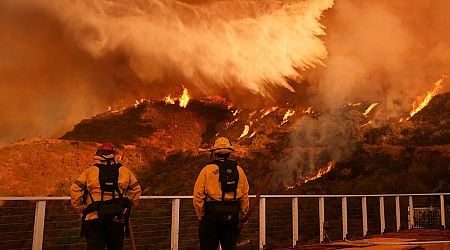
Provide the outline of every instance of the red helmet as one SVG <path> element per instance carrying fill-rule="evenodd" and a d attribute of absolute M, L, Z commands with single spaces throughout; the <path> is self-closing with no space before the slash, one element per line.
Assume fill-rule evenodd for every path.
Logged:
<path fill-rule="evenodd" d="M 97 149 L 96 154 L 97 156 L 110 155 L 115 155 L 116 151 L 113 144 L 109 142 L 108 142 L 100 145 Z"/>

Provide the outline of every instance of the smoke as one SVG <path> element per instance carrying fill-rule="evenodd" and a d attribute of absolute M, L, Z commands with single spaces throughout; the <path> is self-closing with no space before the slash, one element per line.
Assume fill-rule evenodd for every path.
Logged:
<path fill-rule="evenodd" d="M 319 21 L 323 11 L 332 6 L 333 0 L 283 1 L 266 0 L 262 1 L 174 1 L 150 0 L 120 1 L 99 0 L 95 1 L 43 0 L 21 1 L 6 0 L 0 2 L 0 105 L 4 107 L 0 113 L 0 144 L 24 137 L 40 135 L 48 137 L 60 135 L 82 119 L 103 112 L 109 105 L 125 103 L 130 99 L 161 97 L 179 88 L 182 83 L 195 95 L 219 94 L 230 98 L 247 99 L 249 94 L 270 98 L 272 89 L 276 88 L 293 89 L 287 82 L 286 77 L 300 77 L 300 72 L 320 64 L 326 56 L 326 48 L 318 36 L 325 34 Z"/>
<path fill-rule="evenodd" d="M 319 110 L 323 111 L 319 119 L 303 118 L 297 123 L 290 144 L 296 151 L 275 165 L 280 178 L 285 185 L 294 183 L 299 179 L 315 174 L 318 168 L 326 165 L 326 161 L 338 161 L 343 160 L 350 155 L 352 148 L 354 125 L 349 127 L 349 120 L 339 111 L 347 102 L 377 102 L 381 104 L 375 111 L 374 124 L 396 121 L 401 117 L 407 115 L 412 109 L 412 105 L 418 96 L 423 96 L 434 87 L 434 82 L 450 71 L 450 35 L 447 31 L 450 24 L 450 17 L 448 13 L 450 2 L 445 0 L 429 2 L 420 0 L 387 0 L 365 1 L 341 0 L 336 2 L 332 9 L 326 11 L 322 22 L 327 28 L 327 35 L 323 37 L 328 51 L 328 57 L 324 62 L 326 66 L 308 72 L 308 80 L 311 84 L 310 92 Z M 448 82 L 444 81 L 444 91 L 450 91 Z"/>
<path fill-rule="evenodd" d="M 384 106 L 384 116 L 398 116 L 402 112 L 409 112 L 416 97 L 425 94 L 427 90 L 432 88 L 434 82 L 440 78 L 442 74 L 448 74 L 450 70 L 450 35 L 443 31 L 448 29 L 450 18 L 447 13 L 450 8 L 450 2 L 443 0 L 435 1 L 431 4 L 425 1 L 418 0 L 380 1 L 356 1 L 345 0 L 337 2 L 333 8 L 326 13 L 326 17 L 323 21 L 327 28 L 327 36 L 323 38 L 327 45 L 329 56 L 326 62 L 326 67 L 317 74 L 317 96 L 321 103 L 327 107 L 333 107 L 349 102 L 372 101 L 380 101 Z"/>

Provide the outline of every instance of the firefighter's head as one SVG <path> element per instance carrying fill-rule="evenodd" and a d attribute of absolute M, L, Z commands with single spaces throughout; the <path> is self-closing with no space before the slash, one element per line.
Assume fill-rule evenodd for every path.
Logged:
<path fill-rule="evenodd" d="M 107 142 L 100 145 L 97 149 L 95 156 L 96 159 L 103 160 L 114 159 L 116 152 L 114 145 L 111 143 Z"/>
<path fill-rule="evenodd" d="M 215 156 L 219 158 L 228 158 L 230 154 L 230 153 L 234 151 L 234 149 L 229 139 L 225 137 L 220 137 L 216 139 L 213 146 L 211 150 L 211 153 Z"/>

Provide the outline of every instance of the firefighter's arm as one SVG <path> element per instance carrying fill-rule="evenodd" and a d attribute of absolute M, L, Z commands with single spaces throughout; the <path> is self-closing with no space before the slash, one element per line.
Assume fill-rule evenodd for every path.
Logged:
<path fill-rule="evenodd" d="M 138 204 L 139 199 L 142 192 L 141 187 L 138 181 L 134 175 L 131 171 L 128 171 L 129 175 L 129 185 L 127 189 L 127 195 L 128 197 L 131 201 L 133 206 L 137 206 Z"/>
<path fill-rule="evenodd" d="M 206 173 L 205 168 L 203 168 L 198 177 L 194 186 L 193 197 L 193 203 L 194 207 L 198 220 L 201 220 L 204 214 L 204 203 L 206 195 Z"/>
<path fill-rule="evenodd" d="M 81 215 L 86 207 L 86 204 L 84 204 L 84 200 L 83 195 L 84 197 L 85 190 L 87 190 L 87 177 L 86 170 L 84 170 L 81 174 L 74 182 L 71 186 L 70 190 L 71 194 L 71 204 L 76 210 Z"/>
<path fill-rule="evenodd" d="M 240 198 L 241 218 L 245 217 L 249 210 L 249 186 L 247 178 L 244 172 L 241 167 L 238 168 L 239 174 L 239 188 L 241 189 L 242 195 Z"/>

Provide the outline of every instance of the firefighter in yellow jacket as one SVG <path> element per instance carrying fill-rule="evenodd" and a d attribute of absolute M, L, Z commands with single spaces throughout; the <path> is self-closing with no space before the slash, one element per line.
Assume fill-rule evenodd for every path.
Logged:
<path fill-rule="evenodd" d="M 82 235 L 86 237 L 87 249 L 123 249 L 124 234 L 128 217 L 131 209 L 131 205 L 136 205 L 141 193 L 141 189 L 137 180 L 129 169 L 116 162 L 115 157 L 116 152 L 112 143 L 106 143 L 99 146 L 94 157 L 98 161 L 94 165 L 90 166 L 83 171 L 79 177 L 75 180 L 70 189 L 71 193 L 71 204 L 75 208 L 82 218 Z"/>
<path fill-rule="evenodd" d="M 224 137 L 220 137 L 215 142 L 211 151 L 211 157 L 214 159 L 202 169 L 195 183 L 193 197 L 193 202 L 197 217 L 199 221 L 199 227 L 198 231 L 201 250 L 216 250 L 220 243 L 222 250 L 227 250 L 234 249 L 239 232 L 241 220 L 249 210 L 249 185 L 245 174 L 242 168 L 234 161 L 229 159 L 231 152 L 234 150 L 229 140 Z"/>

